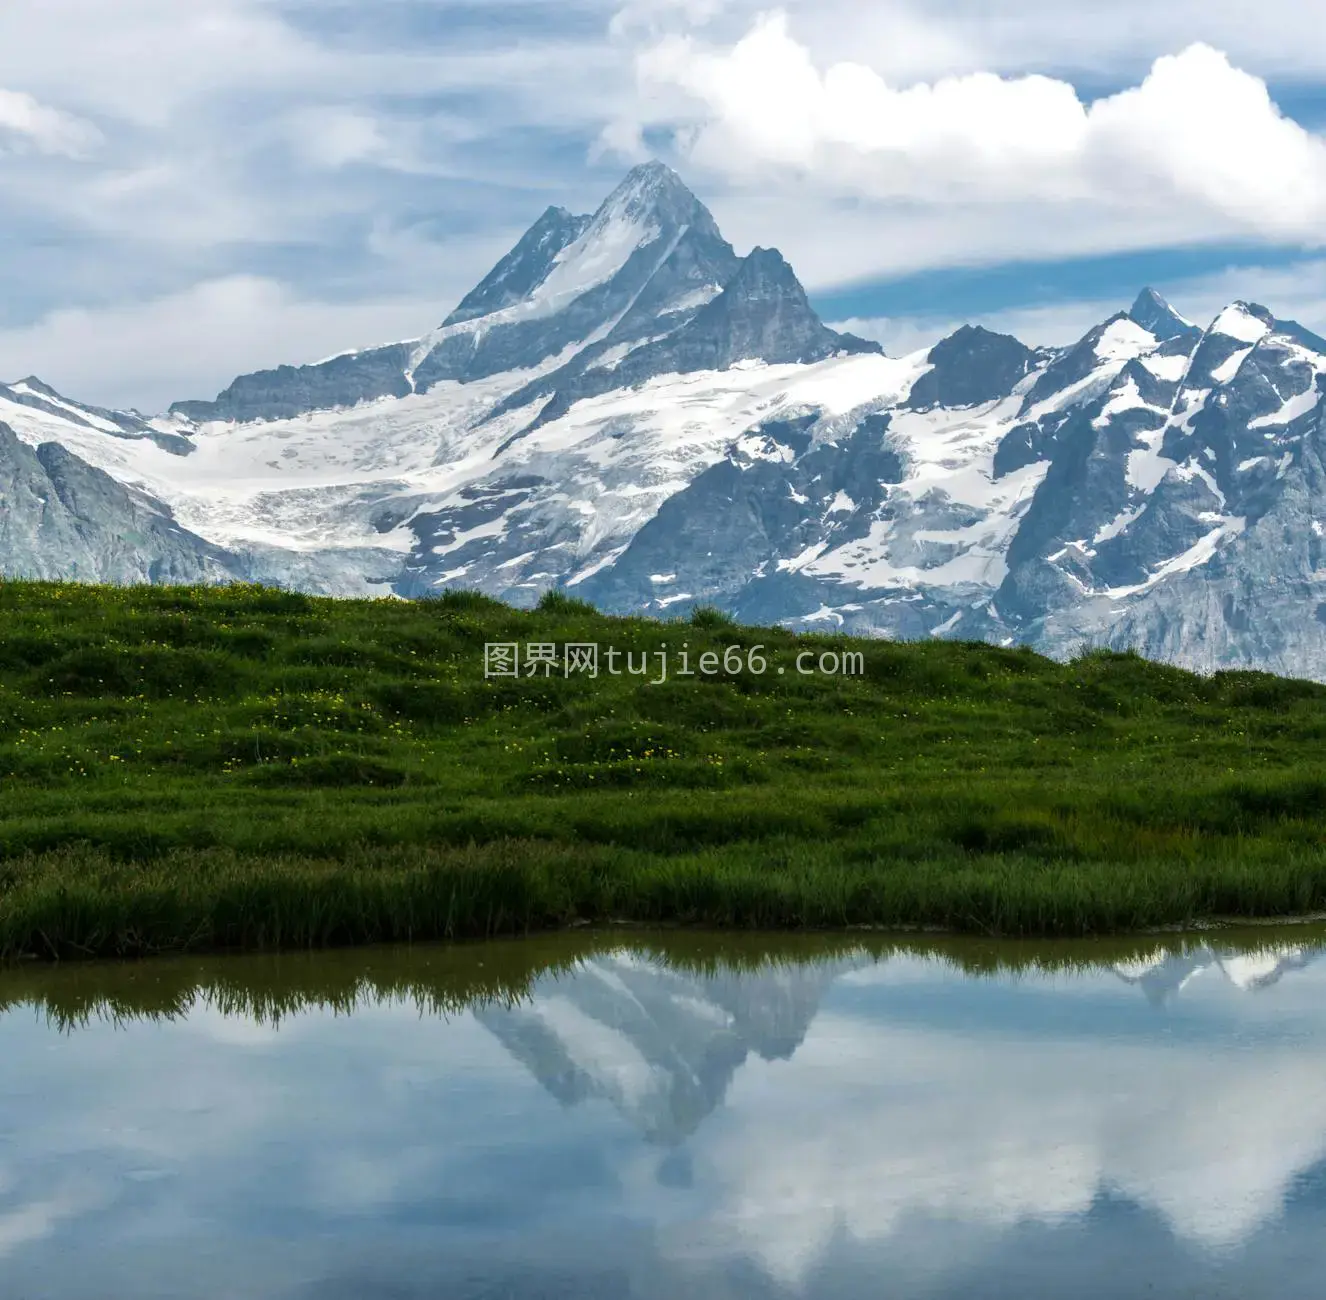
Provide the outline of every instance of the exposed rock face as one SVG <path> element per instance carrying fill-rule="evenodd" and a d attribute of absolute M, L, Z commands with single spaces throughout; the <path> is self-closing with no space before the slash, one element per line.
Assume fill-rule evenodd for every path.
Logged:
<path fill-rule="evenodd" d="M 981 327 L 964 326 L 937 345 L 926 356 L 931 368 L 913 385 L 906 405 L 911 409 L 950 408 L 974 406 L 1005 396 L 1035 366 L 1036 354 L 1012 337 L 993 333 Z"/>
<path fill-rule="evenodd" d="M 287 365 L 238 377 L 212 401 L 185 401 L 172 404 L 170 412 L 196 422 L 216 420 L 240 421 L 285 419 L 318 409 L 349 406 L 383 397 L 403 397 L 414 390 L 406 373 L 413 345 L 401 343 L 342 355 L 317 364 L 298 366 Z"/>
<path fill-rule="evenodd" d="M 345 551 L 292 550 L 258 542 L 232 547 L 215 544 L 180 524 L 167 504 L 139 488 L 126 485 L 54 440 L 32 444 L 19 438 L 9 424 L 0 421 L 0 577 L 124 584 L 214 584 L 248 580 L 341 595 L 386 594 L 399 574 L 400 556 L 390 551 L 366 547 Z M 61 411 L 68 400 L 46 387 L 52 409 Z M 77 420 L 75 427 L 96 432 L 91 424 Z M 41 409 L 14 398 L 24 411 Z M 100 436 L 121 437 L 101 429 Z M 96 414 L 100 408 L 80 408 Z"/>
<path fill-rule="evenodd" d="M 212 583 L 235 577 L 229 554 L 180 527 L 162 504 L 129 489 L 83 462 L 58 443 L 48 442 L 33 448 L 19 440 L 9 425 L 0 423 L 0 571 L 4 576 L 118 583 Z"/>
<path fill-rule="evenodd" d="M 776 249 L 756 248 L 743 260 L 720 294 L 698 311 L 693 319 L 671 336 L 640 349 L 618 368 L 617 375 L 629 383 L 662 374 L 725 369 L 739 361 L 755 359 L 771 363 L 811 363 L 840 352 L 883 352 L 879 345 L 831 331 L 820 322 L 791 268 Z"/>
<path fill-rule="evenodd" d="M 510 306 L 529 296 L 548 276 L 558 254 L 582 235 L 592 219 L 588 216 L 573 214 L 563 208 L 550 206 L 508 253 L 442 323 L 447 326 L 483 316 Z"/>
<path fill-rule="evenodd" d="M 725 369 L 745 360 L 758 360 L 770 363 L 812 363 L 838 353 L 882 352 L 881 345 L 827 329 L 816 315 L 791 268 L 776 249 L 757 248 L 740 263 L 721 291 L 683 324 L 664 337 L 640 345 L 615 362 L 579 367 L 565 375 L 552 400 L 541 410 L 535 427 L 565 413 L 575 402 L 620 388 L 637 385 L 661 375 Z M 527 388 L 510 405 L 530 395 Z"/>
<path fill-rule="evenodd" d="M 1143 289 L 1128 312 L 1129 317 L 1159 340 L 1166 341 L 1177 337 L 1194 336 L 1202 332 L 1195 324 L 1180 315 L 1153 289 L 1149 287 Z"/>

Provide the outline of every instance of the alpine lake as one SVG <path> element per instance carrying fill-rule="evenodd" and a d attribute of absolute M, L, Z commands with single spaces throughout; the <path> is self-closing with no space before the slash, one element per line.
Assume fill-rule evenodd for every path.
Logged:
<path fill-rule="evenodd" d="M 1307 923 L 1049 943 L 874 934 L 784 935 L 584 929 L 525 940 L 100 964 L 23 964 L 0 969 L 0 1295 L 7 1300 L 408 1300 L 732 1300 L 806 1297 L 968 1300 L 1320 1297 L 1326 1272 L 1326 924 Z"/>

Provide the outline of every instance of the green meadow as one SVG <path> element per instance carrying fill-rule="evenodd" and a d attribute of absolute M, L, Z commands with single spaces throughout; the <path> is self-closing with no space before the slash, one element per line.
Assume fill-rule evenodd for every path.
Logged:
<path fill-rule="evenodd" d="M 1123 654 L 1092 652 L 1063 665 L 1021 649 L 939 641 L 911 645 L 734 626 L 712 610 L 675 622 L 609 617 L 559 595 L 523 611 L 465 592 L 420 602 L 320 599 L 261 587 L 119 588 L 0 582 L 0 959 L 135 956 L 170 951 L 291 948 L 506 935 L 605 922 L 757 929 L 925 926 L 998 936 L 1082 936 L 1225 918 L 1301 915 L 1326 909 L 1326 686 L 1240 671 L 1204 677 Z M 516 677 L 484 677 L 486 643 L 556 646 L 555 662 Z M 565 671 L 565 643 L 597 644 L 599 673 Z M 818 672 L 826 664 L 856 656 L 860 672 Z M 647 677 L 623 670 L 650 654 Z M 607 649 L 618 651 L 619 675 L 606 672 Z M 669 677 L 656 683 L 665 645 Z"/>

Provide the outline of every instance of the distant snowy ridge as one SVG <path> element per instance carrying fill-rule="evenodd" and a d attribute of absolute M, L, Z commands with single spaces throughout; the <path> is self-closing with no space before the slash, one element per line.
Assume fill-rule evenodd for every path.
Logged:
<path fill-rule="evenodd" d="M 179 402 L 158 419 L 77 404 L 32 377 L 0 388 L 0 418 L 15 434 L 4 456 L 54 445 L 187 533 L 200 580 L 222 580 L 257 563 L 268 579 L 319 591 L 388 591 L 408 598 L 460 584 L 528 605 L 547 587 L 568 587 L 610 611 L 676 614 L 709 602 L 751 621 L 913 639 L 940 637 L 1026 643 L 1058 656 L 1101 644 L 1200 668 L 1255 667 L 1326 680 L 1326 340 L 1254 303 L 1234 302 L 1202 329 L 1150 290 L 1068 347 L 1035 349 L 978 327 L 964 327 L 929 350 L 899 359 L 820 322 L 788 263 L 772 248 L 737 256 L 704 206 L 668 167 L 636 167 L 590 216 L 550 207 L 434 331 L 417 338 L 239 377 L 212 402 Z M 7 572 L 62 572 L 60 548 L 36 527 L 9 530 L 0 561 Z M 160 581 L 175 562 L 147 551 L 113 580 Z M 3 470 L 11 484 L 38 473 L 27 460 Z M 129 506 L 98 499 L 100 528 Z"/>

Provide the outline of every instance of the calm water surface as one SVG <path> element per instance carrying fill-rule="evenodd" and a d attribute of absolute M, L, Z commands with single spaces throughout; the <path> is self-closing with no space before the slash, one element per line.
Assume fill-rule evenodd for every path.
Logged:
<path fill-rule="evenodd" d="M 0 972 L 0 1295 L 9 1300 L 365 1298 L 732 1300 L 747 1297 L 1075 1297 L 1320 1298 L 1326 1265 L 1326 933 L 1285 927 L 1191 938 L 1058 946 L 587 934 L 500 945 Z"/>

